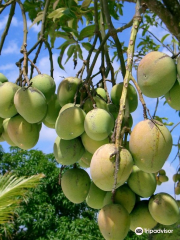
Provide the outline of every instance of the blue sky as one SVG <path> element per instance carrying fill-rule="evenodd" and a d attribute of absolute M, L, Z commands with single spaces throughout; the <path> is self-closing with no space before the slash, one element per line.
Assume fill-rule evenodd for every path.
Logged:
<path fill-rule="evenodd" d="M 2 53 L 0 56 L 0 72 L 4 74 L 10 81 L 15 82 L 18 76 L 18 69 L 15 64 L 22 56 L 20 50 L 23 40 L 23 24 L 21 15 L 19 7 L 16 12 L 13 18 L 12 24 L 4 45 Z M 54 69 L 54 78 L 57 87 L 62 79 L 61 76 L 67 77 L 70 76 L 75 76 L 77 72 L 82 66 L 82 62 L 79 60 L 75 71 L 72 66 L 73 62 L 70 60 L 65 66 L 65 71 L 61 70 L 58 65 L 56 60 L 59 53 L 59 49 L 53 49 Z M 56 136 L 55 130 L 47 128 L 43 125 L 38 143 L 34 148 L 42 151 L 46 153 L 50 153 L 53 152 L 53 144 L 55 140 Z M 167 191 L 172 194 L 174 185 L 172 181 L 172 175 L 176 172 L 176 168 L 178 164 L 178 159 L 172 164 L 169 163 L 174 159 L 177 150 L 173 147 L 172 151 L 164 167 L 170 179 L 167 183 L 163 183 L 162 185 L 157 187 L 157 192 L 163 191 Z M 180 120 L 177 113 L 167 105 L 163 106 L 164 100 L 162 99 L 159 104 L 159 107 L 157 113 L 158 117 L 167 117 L 170 119 L 167 121 L 176 123 Z M 50 74 L 49 59 L 47 50 L 44 47 L 37 62 L 38 67 L 42 73 Z M 128 23 L 134 13 L 135 9 L 134 10 L 135 5 L 126 3 L 125 16 L 120 18 L 120 21 L 113 21 L 115 27 L 120 27 L 124 23 Z M 28 35 L 27 48 L 29 49 L 34 45 L 37 40 L 37 35 L 40 30 L 40 25 L 34 25 L 29 31 Z M 143 119 L 142 107 L 140 103 L 137 109 L 132 115 L 133 117 L 134 124 L 133 126 Z M 9 9 L 5 9 L 0 16 L 0 35 L 1 35 L 5 26 L 9 12 Z M 156 99 L 145 98 L 146 103 L 152 115 L 155 108 L 156 103 Z M 165 30 L 162 30 L 155 27 L 151 27 L 151 31 L 160 39 L 166 32 Z M 129 42 L 129 38 L 131 29 L 127 29 L 127 30 L 119 35 L 121 41 Z M 172 133 L 174 143 L 177 143 L 180 131 L 180 124 Z M 55 48 L 59 47 L 63 40 L 59 39 L 55 43 Z M 9 147 L 5 142 L 4 142 L 0 143 L 7 152 Z M 94 70 L 94 73 L 98 71 L 99 67 L 100 60 L 98 59 L 97 63 Z M 116 70 L 119 66 L 119 62 L 114 61 L 113 65 Z M 162 47 L 161 51 L 171 55 L 167 50 Z M 117 82 L 123 81 L 121 76 L 119 73 Z M 85 60 L 87 53 L 83 48 L 83 55 Z M 30 59 L 33 59 L 34 53 L 30 54 Z M 136 72 L 137 71 L 133 70 L 133 74 L 136 79 Z M 166 43 L 171 40 L 169 37 L 166 39 Z M 28 19 L 28 27 L 32 24 Z M 62 62 L 65 62 L 67 56 L 65 56 Z M 112 86 L 108 85 L 109 92 Z M 141 36 L 139 31 L 137 38 Z M 180 199 L 178 196 L 177 199 Z M 172 127 L 168 128 L 171 129 Z"/>

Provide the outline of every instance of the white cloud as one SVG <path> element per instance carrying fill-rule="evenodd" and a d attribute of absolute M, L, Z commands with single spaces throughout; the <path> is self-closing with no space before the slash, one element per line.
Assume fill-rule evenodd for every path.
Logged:
<path fill-rule="evenodd" d="M 1 21 L 0 19 L 0 30 L 4 29 L 4 28 L 6 25 L 8 18 L 7 14 Z"/>
<path fill-rule="evenodd" d="M 42 126 L 40 133 L 39 142 L 44 141 L 42 142 L 46 141 L 50 141 L 54 142 L 57 136 L 55 129 L 50 128 L 46 127 L 43 123 Z"/>
<path fill-rule="evenodd" d="M 8 20 L 8 15 L 6 15 L 2 18 L 0 18 L 0 30 L 3 30 L 5 27 Z M 15 17 L 12 18 L 11 26 L 16 27 L 18 27 L 24 23 Z"/>
<path fill-rule="evenodd" d="M 0 68 L 1 71 L 12 70 L 10 69 L 14 68 L 15 64 L 10 64 L 12 63 L 9 64 L 1 65 Z"/>
<path fill-rule="evenodd" d="M 3 48 L 2 53 L 3 54 L 20 54 L 20 46 L 19 48 L 16 42 L 12 40 L 12 41 L 9 42 L 6 48 Z"/>

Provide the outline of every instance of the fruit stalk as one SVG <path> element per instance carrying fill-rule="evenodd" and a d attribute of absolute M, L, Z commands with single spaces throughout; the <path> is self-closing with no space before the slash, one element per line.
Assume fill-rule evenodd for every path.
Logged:
<path fill-rule="evenodd" d="M 141 20 L 140 9 L 140 2 L 141 1 L 137 0 L 136 6 L 136 10 L 135 15 L 133 19 L 133 25 L 131 31 L 130 39 L 127 51 L 127 56 L 128 56 L 127 60 L 126 73 L 124 79 L 124 84 L 120 101 L 120 105 L 119 112 L 116 122 L 116 128 L 115 126 L 116 136 L 115 140 L 116 154 L 115 152 L 116 158 L 116 164 L 114 178 L 114 184 L 112 192 L 114 196 L 117 180 L 117 174 L 119 169 L 120 163 L 120 153 L 121 137 L 120 139 L 121 133 L 121 129 L 122 121 L 124 116 L 124 112 L 126 103 L 127 94 L 128 84 L 131 76 L 133 59 L 135 45 L 136 35 L 137 37 L 138 28 L 140 24 Z"/>
<path fill-rule="evenodd" d="M 130 78 L 133 82 L 135 86 L 139 96 L 139 100 L 141 101 L 143 108 L 143 113 L 144 119 L 147 119 L 147 115 L 146 110 L 147 110 L 145 101 L 144 100 L 142 93 L 136 81 L 132 75 L 131 74 Z"/>

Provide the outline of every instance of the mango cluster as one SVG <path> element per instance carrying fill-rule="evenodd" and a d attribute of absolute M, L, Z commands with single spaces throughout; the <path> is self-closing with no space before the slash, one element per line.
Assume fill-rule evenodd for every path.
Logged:
<path fill-rule="evenodd" d="M 11 82 L 2 74 L 0 74 L 0 140 L 5 141 L 12 146 L 18 146 L 18 147 L 26 150 L 34 147 L 38 141 L 41 128 L 43 120 L 50 124 L 55 121 L 54 117 L 51 113 L 53 107 L 53 111 L 59 112 L 60 107 L 55 105 L 54 104 L 56 98 L 57 98 L 55 93 L 56 85 L 53 78 L 46 74 L 40 74 L 31 79 L 29 87 L 21 87 Z"/>
<path fill-rule="evenodd" d="M 77 204 L 85 201 L 89 207 L 99 210 L 98 223 L 100 230 L 106 240 L 124 240 L 130 228 L 133 232 L 138 227 L 152 229 L 159 223 L 169 225 L 176 223 L 179 218 L 179 203 L 170 195 L 164 192 L 155 194 L 157 186 L 169 180 L 163 167 L 172 149 L 172 137 L 168 128 L 159 121 L 146 119 L 140 122 L 133 128 L 128 142 L 123 145 L 119 153 L 119 169 L 117 173 L 116 185 L 114 185 L 114 176 L 116 165 L 116 158 L 117 150 L 111 138 L 119 111 L 119 104 L 124 83 L 119 83 L 113 86 L 110 93 L 110 104 L 107 100 L 107 92 L 102 88 L 90 89 L 91 97 L 83 89 L 83 81 L 76 77 L 68 77 L 61 81 L 55 94 L 55 82 L 50 76 L 43 74 L 31 79 L 32 85 L 24 88 L 3 80 L 0 86 L 0 124 L 2 132 L 1 139 L 8 139 L 11 143 L 24 149 L 34 147 L 38 139 L 42 123 L 51 128 L 55 129 L 57 136 L 54 143 L 53 150 L 57 162 L 62 165 L 73 165 L 73 167 L 65 171 L 61 179 L 61 187 L 66 197 L 72 202 Z M 177 78 L 178 68 L 172 59 L 163 53 L 153 52 L 148 54 L 140 63 L 138 69 L 138 84 L 143 94 L 152 98 L 169 94 L 174 87 L 178 86 Z M 138 98 L 136 90 L 133 85 L 128 84 L 126 108 L 130 110 L 128 120 L 123 119 L 122 126 L 132 127 L 133 123 L 131 113 L 135 111 L 138 105 Z M 176 194 L 179 194 L 179 173 L 174 177 L 176 184 Z M 173 106 L 176 101 L 173 94 L 171 101 Z M 90 168 L 90 175 L 83 169 Z M 116 189 L 115 193 L 111 194 L 114 187 Z M 2 98 L 4 90 L 6 95 Z M 7 99 L 6 104 L 3 99 Z M 77 162 L 81 168 L 77 167 Z M 92 98 L 95 103 L 94 107 Z M 4 79 L 0 74 L 0 78 Z"/>

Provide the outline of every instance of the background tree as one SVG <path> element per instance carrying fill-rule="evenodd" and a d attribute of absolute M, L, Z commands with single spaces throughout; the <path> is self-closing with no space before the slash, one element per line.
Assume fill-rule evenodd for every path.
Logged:
<path fill-rule="evenodd" d="M 97 211 L 89 208 L 85 202 L 78 204 L 73 204 L 65 197 L 59 184 L 59 176 L 60 168 L 59 168 L 53 154 L 45 154 L 41 151 L 35 150 L 26 151 L 15 147 L 11 147 L 10 152 L 6 153 L 1 150 L 0 168 L 2 172 L 12 171 L 17 177 L 28 176 L 43 172 L 46 176 L 42 180 L 42 184 L 31 190 L 28 195 L 27 201 L 23 201 L 18 209 L 16 209 L 13 220 L 6 224 L 1 226 L 0 231 L 2 239 L 33 239 L 42 240 L 49 239 L 53 240 L 57 239 L 72 240 L 83 240 L 90 239 L 88 240 L 103 239 L 103 238 L 98 228 L 96 219 Z M 133 239 L 136 235 L 132 232 L 130 232 L 126 239 Z M 140 239 L 145 240 L 146 235 Z"/>

